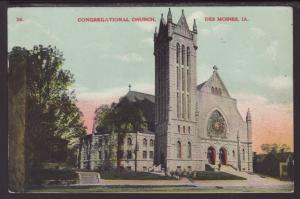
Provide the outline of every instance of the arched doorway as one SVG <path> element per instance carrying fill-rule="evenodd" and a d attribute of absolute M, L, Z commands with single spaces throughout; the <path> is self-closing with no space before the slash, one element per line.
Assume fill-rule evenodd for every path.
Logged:
<path fill-rule="evenodd" d="M 207 154 L 208 162 L 211 164 L 215 165 L 216 153 L 215 149 L 212 147 L 212 146 L 208 148 Z"/>
<path fill-rule="evenodd" d="M 219 152 L 219 156 L 220 162 L 222 165 L 226 165 L 227 163 L 227 153 L 226 149 L 222 147 L 223 148 L 220 148 Z"/>

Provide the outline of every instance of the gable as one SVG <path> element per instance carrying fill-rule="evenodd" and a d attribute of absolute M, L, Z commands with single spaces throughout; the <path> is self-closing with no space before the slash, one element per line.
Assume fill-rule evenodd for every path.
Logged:
<path fill-rule="evenodd" d="M 217 72 L 218 71 L 214 71 L 212 76 L 205 82 L 197 86 L 197 90 L 203 92 L 210 92 L 214 94 L 220 95 L 226 97 L 230 97 L 229 93 L 227 89 L 222 80 Z"/>
<path fill-rule="evenodd" d="M 187 37 L 192 38 L 192 33 L 191 33 L 187 23 L 186 19 L 184 15 L 182 15 L 177 23 L 176 28 L 175 26 L 174 32 L 180 34 L 178 35 L 183 35 Z"/>

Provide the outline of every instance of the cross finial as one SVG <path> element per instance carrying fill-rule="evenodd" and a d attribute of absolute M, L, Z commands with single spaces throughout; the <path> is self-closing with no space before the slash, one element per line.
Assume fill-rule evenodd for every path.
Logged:
<path fill-rule="evenodd" d="M 129 86 L 129 91 L 131 91 L 131 87 L 132 87 L 130 83 L 129 82 L 128 88 Z"/>
<path fill-rule="evenodd" d="M 218 69 L 216 65 L 214 65 L 213 68 L 214 71 L 217 71 Z"/>

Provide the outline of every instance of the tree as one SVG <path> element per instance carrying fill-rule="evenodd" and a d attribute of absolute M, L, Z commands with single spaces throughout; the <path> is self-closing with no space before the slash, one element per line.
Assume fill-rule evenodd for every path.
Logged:
<path fill-rule="evenodd" d="M 60 138 L 68 140 L 71 145 L 80 137 L 85 135 L 86 131 L 81 120 L 82 114 L 76 104 L 75 92 L 68 89 L 74 82 L 74 77 L 69 70 L 62 69 L 64 61 L 63 54 L 57 49 L 50 46 L 46 47 L 40 46 L 33 46 L 33 50 L 28 50 L 15 46 L 9 54 L 9 60 L 18 57 L 22 57 L 26 60 L 27 92 L 26 96 L 27 102 L 26 107 L 26 158 L 29 176 L 32 169 L 41 166 L 48 154 L 52 138 Z"/>
<path fill-rule="evenodd" d="M 99 107 L 96 111 L 95 121 L 96 123 L 96 128 L 98 132 L 109 132 L 116 136 L 117 142 L 116 140 L 117 156 L 116 155 L 117 162 L 117 168 L 120 168 L 120 161 L 121 147 L 125 138 L 127 133 L 131 132 L 137 133 L 138 131 L 142 131 L 147 127 L 146 120 L 143 113 L 137 104 L 131 102 L 126 98 L 122 98 L 118 104 L 113 103 L 110 107 L 106 105 Z M 135 160 L 137 157 L 137 144 L 136 142 L 135 155 Z"/>
<path fill-rule="evenodd" d="M 262 144 L 261 146 L 261 150 L 266 153 L 275 152 L 275 153 L 284 152 L 290 152 L 291 148 L 286 144 L 281 144 L 283 145 L 272 143 L 274 144 Z"/>

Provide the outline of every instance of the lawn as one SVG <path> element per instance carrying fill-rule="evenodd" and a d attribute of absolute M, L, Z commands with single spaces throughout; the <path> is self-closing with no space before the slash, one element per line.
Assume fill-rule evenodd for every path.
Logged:
<path fill-rule="evenodd" d="M 163 176 L 156 174 L 144 172 L 123 171 L 122 171 L 113 170 L 109 171 L 104 171 L 100 173 L 102 179 L 109 180 L 174 180 L 177 178 L 170 176 Z"/>
<path fill-rule="evenodd" d="M 238 176 L 233 175 L 228 173 L 223 172 L 205 171 L 198 171 L 195 176 L 189 175 L 191 176 L 187 176 L 192 180 L 246 180 L 245 178 Z"/>

